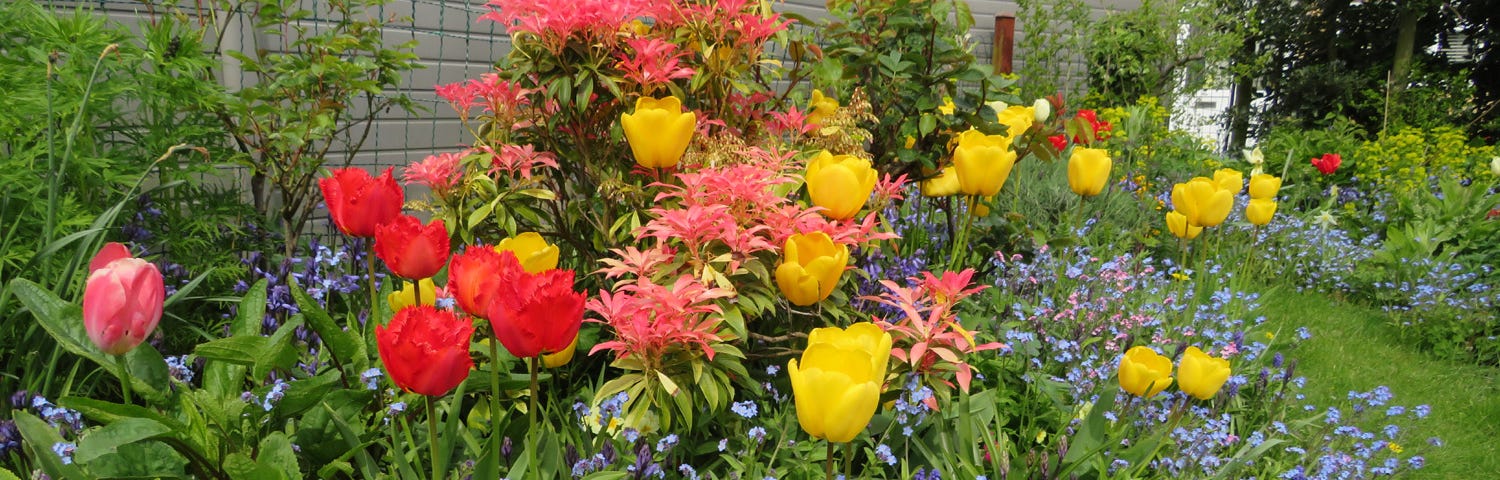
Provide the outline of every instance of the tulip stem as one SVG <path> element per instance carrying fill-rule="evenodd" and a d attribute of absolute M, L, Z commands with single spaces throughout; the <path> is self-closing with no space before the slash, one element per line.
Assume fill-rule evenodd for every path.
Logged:
<path fill-rule="evenodd" d="M 121 370 L 121 384 L 123 403 L 128 405 L 132 404 L 131 377 L 124 355 L 116 355 L 115 357 L 119 363 Z"/>
<path fill-rule="evenodd" d="M 539 354 L 530 358 L 530 405 L 528 410 L 529 422 L 533 431 L 536 427 L 536 413 L 538 406 L 537 395 L 538 397 L 538 376 L 540 365 L 541 354 Z"/>
<path fill-rule="evenodd" d="M 492 337 L 489 342 L 491 364 L 490 387 L 490 436 L 499 434 L 498 416 L 500 415 L 499 386 L 500 377 L 499 372 L 499 338 L 493 334 L 493 324 L 491 328 Z M 496 448 L 494 454 L 497 466 L 501 464 L 501 450 Z"/>
<path fill-rule="evenodd" d="M 844 476 L 846 480 L 852 478 L 852 441 L 845 443 L 844 455 L 845 459 L 844 468 Z"/>
<path fill-rule="evenodd" d="M 426 396 L 426 405 L 428 421 L 429 439 L 432 455 L 431 462 L 432 474 L 431 479 L 434 480 L 441 478 L 441 473 L 439 465 L 439 447 L 437 433 L 437 418 L 434 405 L 435 401 L 434 396 Z"/>
<path fill-rule="evenodd" d="M 948 271 L 957 270 L 960 266 L 960 255 L 964 246 L 967 241 L 969 231 L 972 225 L 974 216 L 973 211 L 977 202 L 978 195 L 968 195 L 964 197 L 966 209 L 961 220 L 962 226 L 953 239 L 953 243 L 950 250 L 950 259 L 948 265 Z"/>
<path fill-rule="evenodd" d="M 414 291 L 413 295 L 414 301 L 413 305 L 418 307 L 423 306 L 423 299 L 421 296 L 421 279 L 418 279 L 415 283 L 414 287 Z"/>
<path fill-rule="evenodd" d="M 834 457 L 835 449 L 834 442 L 830 441 L 827 441 L 827 449 L 825 469 L 826 479 L 831 480 L 834 478 Z"/>
<path fill-rule="evenodd" d="M 372 240 L 366 253 L 366 261 L 370 299 L 369 314 L 363 327 L 362 331 L 368 332 L 378 320 L 377 319 L 378 292 L 376 287 L 375 264 L 375 255 Z"/>

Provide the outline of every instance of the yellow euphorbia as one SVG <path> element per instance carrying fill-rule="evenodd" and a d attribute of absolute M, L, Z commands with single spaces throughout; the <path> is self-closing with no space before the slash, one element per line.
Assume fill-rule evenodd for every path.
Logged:
<path fill-rule="evenodd" d="M 1102 192 L 1108 181 L 1113 163 L 1105 149 L 1074 147 L 1068 163 L 1068 179 L 1070 187 L 1075 193 L 1085 197 L 1094 196 Z"/>
<path fill-rule="evenodd" d="M 973 128 L 962 133 L 958 138 L 958 145 L 953 152 L 954 168 L 958 176 L 959 192 L 968 195 L 992 196 L 998 193 L 1004 185 L 1017 159 L 1017 154 L 1009 149 L 1010 143 L 1008 138 L 998 135 L 986 135 Z"/>
<path fill-rule="evenodd" d="M 666 168 L 676 166 L 687 149 L 696 128 L 696 117 L 694 113 L 683 111 L 681 100 L 673 95 L 660 99 L 641 97 L 637 99 L 634 113 L 622 114 L 621 123 L 637 163 L 646 168 Z"/>
<path fill-rule="evenodd" d="M 1249 184 L 1249 194 L 1252 199 L 1271 199 L 1277 195 L 1282 182 L 1280 178 L 1267 174 L 1256 174 L 1251 177 Z"/>
<path fill-rule="evenodd" d="M 392 292 L 387 296 L 388 303 L 393 311 L 399 311 L 416 303 L 415 295 L 418 287 L 420 285 L 422 305 L 434 306 L 436 298 L 435 285 L 431 278 L 420 279 L 416 284 L 408 281 L 401 282 L 403 286 L 400 290 Z"/>
<path fill-rule="evenodd" d="M 1178 379 L 1179 387 L 1183 392 L 1201 400 L 1207 400 L 1215 396 L 1232 373 L 1229 363 L 1226 359 L 1212 357 L 1194 346 L 1188 348 L 1180 362 L 1178 370 Z"/>
<path fill-rule="evenodd" d="M 1245 214 L 1248 221 L 1253 224 L 1259 226 L 1263 226 L 1267 224 L 1272 220 L 1277 208 L 1277 202 L 1271 199 L 1258 198 L 1250 200 L 1246 207 Z"/>
<path fill-rule="evenodd" d="M 1197 237 L 1202 232 L 1202 227 L 1188 225 L 1186 216 L 1174 209 L 1166 214 L 1166 223 L 1170 232 L 1176 237 L 1191 240 Z"/>
<path fill-rule="evenodd" d="M 556 368 L 565 365 L 570 362 L 573 357 L 577 347 L 578 341 L 576 335 L 572 342 L 567 347 L 560 351 L 542 356 L 543 363 L 546 368 Z"/>
<path fill-rule="evenodd" d="M 867 160 L 850 155 L 834 155 L 824 150 L 809 162 L 806 174 L 807 188 L 813 204 L 825 209 L 822 213 L 829 218 L 841 220 L 852 218 L 862 208 L 873 191 L 878 179 L 877 173 Z"/>
<path fill-rule="evenodd" d="M 788 367 L 800 427 L 811 436 L 836 443 L 849 442 L 865 429 L 877 408 L 892 343 L 890 335 L 872 323 L 864 322 L 849 326 L 847 330 L 836 328 L 816 328 L 809 336 L 809 342 L 800 359 L 789 360 Z"/>
<path fill-rule="evenodd" d="M 548 244 L 539 233 L 531 232 L 526 232 L 517 236 L 504 239 L 494 248 L 497 252 L 509 251 L 514 253 L 527 273 L 535 274 L 556 268 L 559 260 L 559 249 L 554 245 Z"/>
<path fill-rule="evenodd" d="M 1218 225 L 1226 219 L 1233 206 L 1233 195 L 1230 191 L 1222 189 L 1217 182 L 1205 177 L 1196 177 L 1188 182 L 1175 184 L 1171 196 L 1174 208 L 1186 217 L 1188 224 L 1203 227 L 1210 227 Z"/>
<path fill-rule="evenodd" d="M 1127 392 L 1140 397 L 1149 398 L 1159 393 L 1172 384 L 1172 365 L 1170 359 L 1159 354 L 1150 348 L 1143 346 L 1136 346 L 1127 351 L 1121 361 L 1118 372 L 1120 386 Z"/>
<path fill-rule="evenodd" d="M 809 110 L 807 114 L 806 123 L 811 124 L 820 124 L 825 120 L 835 114 L 837 110 L 840 106 L 836 98 L 827 97 L 823 95 L 821 91 L 813 90 L 809 105 Z"/>
<path fill-rule="evenodd" d="M 928 197 L 944 197 L 956 194 L 960 191 L 960 186 L 958 174 L 955 168 L 951 166 L 944 168 L 938 176 L 937 176 L 920 181 L 920 190 L 922 195 Z"/>
<path fill-rule="evenodd" d="M 848 262 L 848 246 L 835 244 L 827 234 L 820 231 L 807 234 L 794 234 L 786 240 L 783 252 L 783 263 L 777 267 L 775 274 L 777 285 L 790 302 L 798 306 L 808 306 L 828 297 L 837 285 Z"/>
<path fill-rule="evenodd" d="M 1036 120 L 1036 111 L 1035 107 L 1010 106 L 996 113 L 998 123 L 1007 126 L 1006 137 L 1013 140 L 1028 131 Z"/>
<path fill-rule="evenodd" d="M 1230 191 L 1232 195 L 1236 195 L 1240 193 L 1244 187 L 1244 178 L 1242 173 L 1236 170 L 1229 168 L 1218 169 L 1214 174 L 1214 180 L 1222 189 Z"/>

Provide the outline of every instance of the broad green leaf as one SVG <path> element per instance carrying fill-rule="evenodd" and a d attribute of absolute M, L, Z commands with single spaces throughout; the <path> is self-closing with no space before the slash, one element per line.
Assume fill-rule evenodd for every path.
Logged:
<path fill-rule="evenodd" d="M 317 333 L 332 354 L 347 369 L 344 373 L 350 377 L 356 377 L 368 362 L 364 345 L 358 335 L 352 331 L 343 329 L 310 297 L 298 286 L 293 283 L 291 290 L 292 294 L 309 326 Z"/>
<path fill-rule="evenodd" d="M 194 354 L 207 360 L 225 362 L 237 365 L 251 366 L 255 365 L 257 357 L 267 348 L 268 338 L 259 336 L 235 336 L 219 339 L 199 344 L 194 350 Z"/>
<path fill-rule="evenodd" d="M 52 450 L 53 446 L 64 442 L 56 429 L 30 413 L 20 410 L 15 410 L 12 414 L 17 428 L 21 434 L 26 448 L 30 451 L 32 460 L 49 476 L 55 479 L 78 480 L 89 478 L 82 470 L 79 465 L 74 464 L 68 465 L 63 464 L 60 457 Z"/>
<path fill-rule="evenodd" d="M 144 440 L 158 437 L 171 431 L 169 427 L 153 420 L 142 418 L 128 418 L 110 424 L 83 437 L 78 446 L 74 458 L 77 463 L 87 463 L 101 456 L 117 452 L 121 446 Z"/>
<path fill-rule="evenodd" d="M 301 476 L 296 454 L 288 437 L 283 432 L 274 432 L 263 439 L 259 445 L 259 454 L 255 460 L 258 464 L 272 468 L 284 479 L 301 479 Z"/>
<path fill-rule="evenodd" d="M 278 369 L 284 370 L 292 368 L 297 360 L 297 353 L 295 345 L 294 335 L 296 328 L 303 324 L 303 317 L 299 315 L 283 323 L 273 335 L 266 342 L 267 347 L 260 352 L 256 359 L 253 374 L 256 378 L 266 378 L 271 371 Z"/>

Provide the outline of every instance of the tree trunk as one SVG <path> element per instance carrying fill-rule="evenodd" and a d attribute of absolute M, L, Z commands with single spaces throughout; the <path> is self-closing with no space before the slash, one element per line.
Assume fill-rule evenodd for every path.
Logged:
<path fill-rule="evenodd" d="M 1231 155 L 1245 148 L 1247 140 L 1250 121 L 1251 105 L 1253 98 L 1253 78 L 1248 74 L 1240 74 L 1236 80 L 1231 93 L 1231 98 L 1228 147 L 1227 151 Z"/>
<path fill-rule="evenodd" d="M 1389 88 L 1391 96 L 1391 102 L 1395 102 L 1400 93 L 1408 84 L 1415 44 L 1418 22 L 1426 11 L 1416 6 L 1408 6 L 1403 8 L 1398 19 L 1398 29 Z"/>

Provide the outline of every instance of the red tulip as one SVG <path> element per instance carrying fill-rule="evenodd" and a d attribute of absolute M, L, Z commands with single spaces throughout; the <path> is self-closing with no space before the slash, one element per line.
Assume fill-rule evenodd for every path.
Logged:
<path fill-rule="evenodd" d="M 503 283 L 501 292 L 491 298 L 486 313 L 496 336 L 511 354 L 523 359 L 562 351 L 568 347 L 577 335 L 581 324 L 584 306 L 584 294 L 573 290 L 574 272 L 570 270 L 555 269 L 536 274 L 526 274 L 512 252 L 503 252 L 503 268 L 519 274 L 511 274 L 517 281 Z"/>
<path fill-rule="evenodd" d="M 377 228 L 374 249 L 377 256 L 386 263 L 387 267 L 398 276 L 414 280 L 432 277 L 438 273 L 447 262 L 450 254 L 450 240 L 444 222 L 440 219 L 424 226 L 418 218 L 405 215 L 401 215 Z"/>
<path fill-rule="evenodd" d="M 380 177 L 373 178 L 364 169 L 354 167 L 333 170 L 331 177 L 320 179 L 319 183 L 332 219 L 338 229 L 346 235 L 367 238 L 374 237 L 378 226 L 400 215 L 404 196 L 403 192 L 392 176 L 393 168 L 387 168 Z"/>
<path fill-rule="evenodd" d="M 1057 151 L 1060 152 L 1066 148 L 1067 144 L 1067 140 L 1066 136 L 1062 134 L 1050 136 L 1047 138 Z"/>
<path fill-rule="evenodd" d="M 470 321 L 460 319 L 450 311 L 424 305 L 406 307 L 397 312 L 388 326 L 378 326 L 376 330 L 377 344 L 379 355 L 392 381 L 405 390 L 429 396 L 441 396 L 454 389 L 466 379 L 473 364 L 468 352 L 474 328 Z"/>
<path fill-rule="evenodd" d="M 493 298 L 500 293 L 502 286 L 519 282 L 518 276 L 524 271 L 513 253 L 504 255 L 491 247 L 468 247 L 465 252 L 453 256 L 448 274 L 449 287 L 460 309 L 474 316 L 488 319 L 487 310 Z"/>
<path fill-rule="evenodd" d="M 1341 155 L 1334 153 L 1328 153 L 1319 158 L 1311 159 L 1312 165 L 1318 169 L 1322 174 L 1327 175 L 1333 174 L 1341 164 Z"/>
<path fill-rule="evenodd" d="M 123 245 L 109 242 L 97 253 L 90 263 L 90 272 L 87 282 L 82 306 L 85 329 L 92 342 L 107 354 L 121 355 L 133 349 L 155 330 L 162 315 L 165 296 L 163 278 L 156 266 L 144 260 L 132 257 Z"/>

